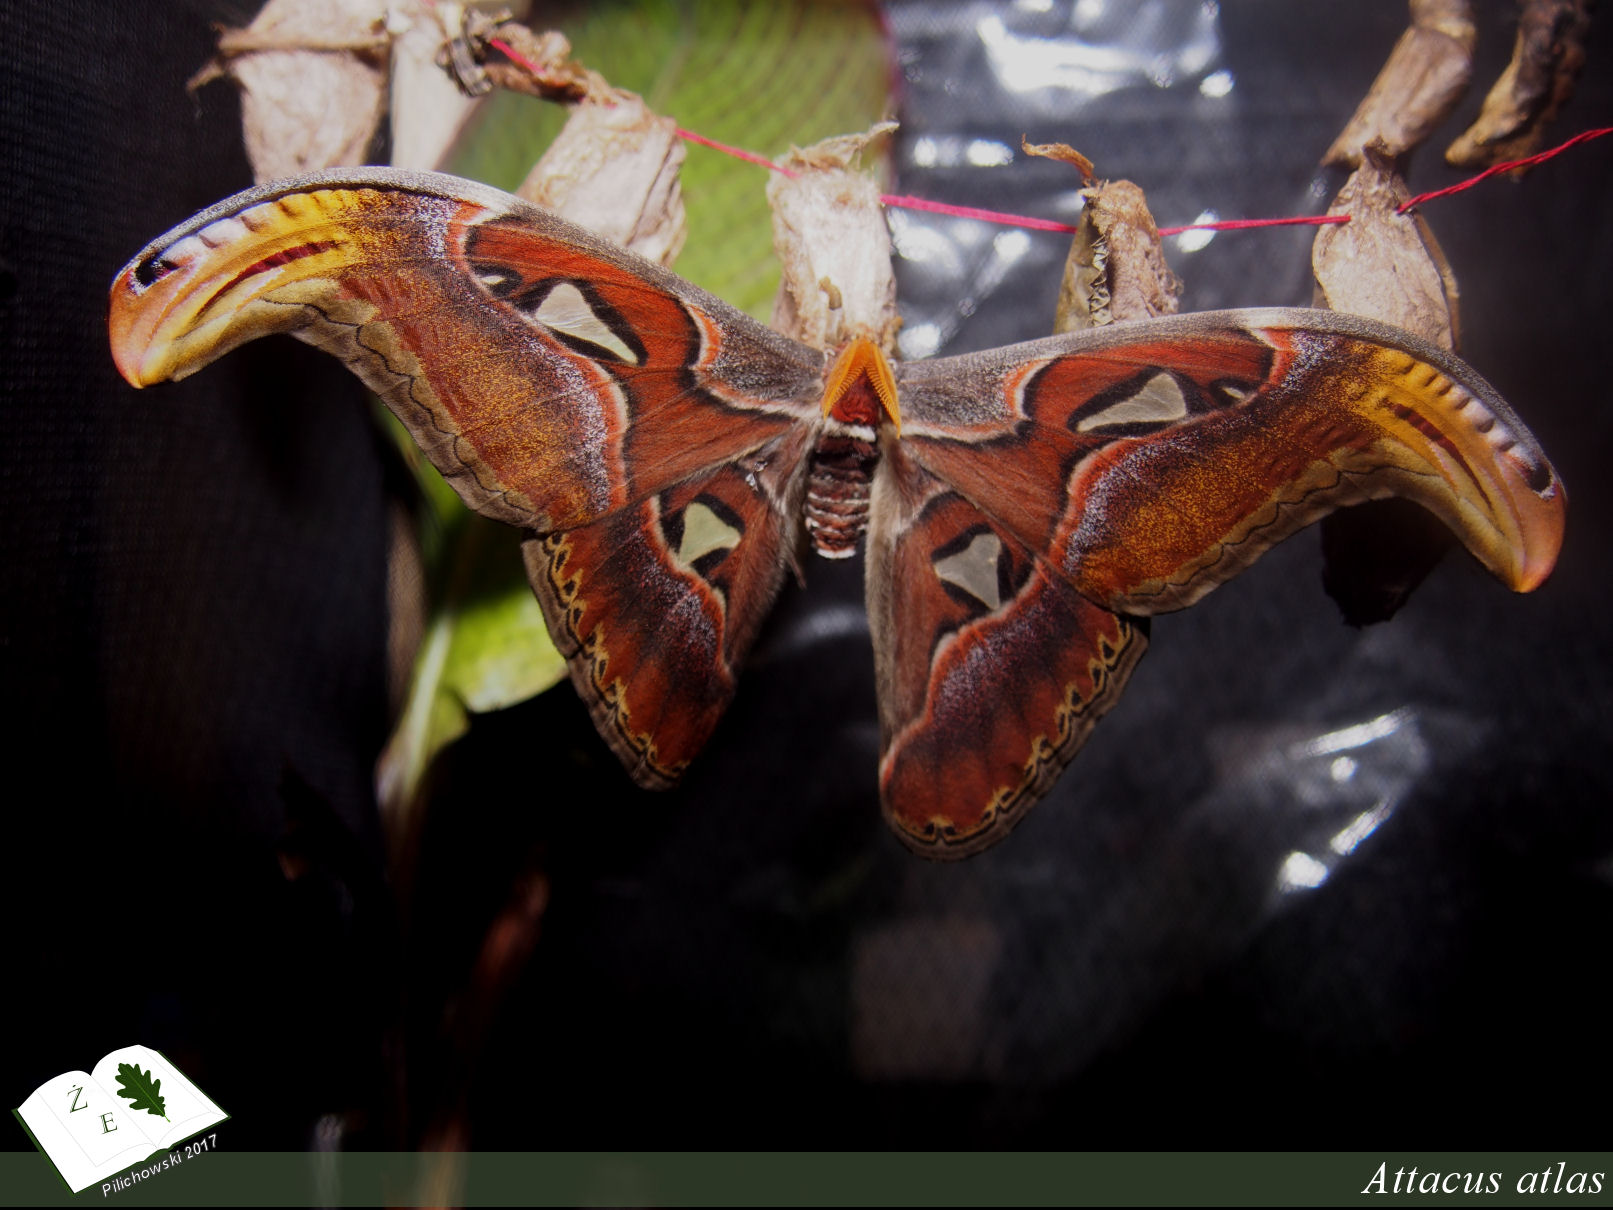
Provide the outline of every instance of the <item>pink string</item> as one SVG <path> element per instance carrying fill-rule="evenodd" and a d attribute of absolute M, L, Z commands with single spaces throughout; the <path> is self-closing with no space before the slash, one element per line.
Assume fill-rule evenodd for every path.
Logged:
<path fill-rule="evenodd" d="M 886 205 L 1037 230 L 1069 234 L 1079 230 L 1075 225 L 1052 220 L 944 203 L 907 195 L 880 194 L 880 201 Z M 1538 165 L 1576 146 L 1613 133 L 1613 126 L 1586 130 L 1545 151 L 1495 165 L 1457 184 L 1416 195 L 1397 207 L 1397 213 L 1403 214 L 1423 203 L 1464 191 L 1498 174 Z M 1349 223 L 1351 216 L 1345 214 L 1252 219 L 1219 220 L 1158 228 L 1162 237 L 1193 231 L 1228 231 L 1299 225 L 1324 225 Z M 794 179 L 798 174 L 759 154 L 677 127 L 676 134 L 682 138 Z M 488 42 L 516 64 L 539 76 L 542 70 L 500 38 Z"/>
<path fill-rule="evenodd" d="M 797 179 L 798 174 L 757 153 L 751 152 L 695 133 L 680 127 L 675 128 L 678 136 L 688 141 L 717 150 L 741 160 L 770 169 L 792 179 Z"/>
<path fill-rule="evenodd" d="M 938 202 L 909 195 L 880 194 L 880 201 L 886 205 L 1058 233 L 1074 233 L 1079 229 L 1074 225 L 1046 219 Z M 1397 208 L 1397 213 L 1405 213 L 1422 203 L 1466 190 L 1493 176 L 1544 162 L 1579 144 L 1613 133 L 1613 126 L 1584 131 L 1550 149 L 1522 158 L 1498 164 L 1454 185 L 1414 196 Z M 1218 220 L 1158 228 L 1163 238 L 1195 230 L 1226 231 L 1301 225 L 1317 226 L 1343 224 L 1352 221 L 1349 214 L 1293 216 L 1275 218 Z M 677 128 L 681 137 L 794 178 L 796 174 L 762 156 Z"/>
<path fill-rule="evenodd" d="M 1063 233 L 1073 233 L 1079 230 L 1076 226 L 1062 222 L 938 202 L 912 196 L 881 194 L 880 201 L 887 205 L 1028 228 Z"/>
<path fill-rule="evenodd" d="M 1325 225 L 1349 223 L 1350 215 L 1295 216 L 1264 219 L 1238 219 L 1209 221 L 1158 229 L 1160 236 L 1169 236 L 1195 230 L 1224 231 L 1295 225 Z"/>
<path fill-rule="evenodd" d="M 1466 190 L 1495 175 L 1539 164 L 1556 156 L 1576 145 L 1613 133 L 1613 127 L 1602 127 L 1581 132 L 1555 147 L 1523 158 L 1495 165 L 1464 181 L 1451 186 L 1413 196 L 1397 208 L 1397 213 L 1404 213 L 1424 202 Z"/>

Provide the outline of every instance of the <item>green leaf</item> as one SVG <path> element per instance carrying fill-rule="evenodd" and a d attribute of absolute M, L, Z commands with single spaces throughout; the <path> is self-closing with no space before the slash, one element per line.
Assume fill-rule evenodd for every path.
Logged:
<path fill-rule="evenodd" d="M 566 677 L 566 664 L 549 638 L 540 608 L 526 579 L 519 549 L 521 534 L 512 528 L 461 510 L 441 538 L 441 580 L 434 595 L 433 610 L 415 663 L 405 709 L 378 763 L 379 796 L 396 824 L 407 824 L 415 811 L 435 754 L 467 731 L 470 713 L 497 710 L 534 696 Z"/>
<path fill-rule="evenodd" d="M 683 0 L 617 0 L 577 6 L 559 22 L 577 61 L 604 74 L 611 84 L 640 94 L 650 106 L 685 129 L 774 158 L 830 136 L 863 131 L 886 115 L 891 75 L 887 43 L 872 5 L 770 0 L 707 5 Z M 675 271 L 766 323 L 779 278 L 765 193 L 767 170 L 691 144 L 682 172 L 689 235 Z M 567 114 L 563 108 L 522 94 L 499 92 L 487 98 L 450 158 L 449 170 L 507 190 L 516 188 L 559 130 Z"/>
<path fill-rule="evenodd" d="M 160 1094 L 161 1080 L 153 1078 L 152 1072 L 141 1070 L 136 1064 L 120 1063 L 117 1069 L 117 1081 L 120 1086 L 117 1095 L 130 1100 L 132 1109 L 143 1110 L 167 1120 L 164 1098 Z"/>

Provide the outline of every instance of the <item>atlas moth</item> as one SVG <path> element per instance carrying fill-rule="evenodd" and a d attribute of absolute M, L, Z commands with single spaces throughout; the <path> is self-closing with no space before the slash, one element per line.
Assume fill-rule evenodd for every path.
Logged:
<path fill-rule="evenodd" d="M 525 530 L 525 565 L 551 634 L 600 733 L 641 786 L 674 785 L 713 732 L 780 585 L 807 547 L 841 558 L 863 543 L 882 735 L 878 782 L 885 816 L 904 842 L 930 857 L 960 857 L 995 843 L 1046 792 L 1123 689 L 1147 642 L 1138 618 L 1190 605 L 1284 538 L 1342 505 L 1399 495 L 1432 510 L 1505 585 L 1527 592 L 1548 576 L 1561 542 L 1566 497 L 1548 459 L 1508 405 L 1464 362 L 1401 330 L 1329 310 L 1269 309 L 1198 313 L 1087 330 L 957 357 L 894 363 L 865 338 L 826 353 L 780 335 L 671 273 L 501 191 L 449 176 L 370 168 L 299 177 L 237 194 L 150 243 L 113 282 L 109 333 L 119 371 L 136 387 L 187 375 L 248 340 L 287 331 L 336 355 L 384 400 L 471 509 Z"/>

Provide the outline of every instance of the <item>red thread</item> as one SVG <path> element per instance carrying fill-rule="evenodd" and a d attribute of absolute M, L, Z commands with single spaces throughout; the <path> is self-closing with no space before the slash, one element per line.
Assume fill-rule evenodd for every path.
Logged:
<path fill-rule="evenodd" d="M 908 195 L 880 194 L 880 201 L 887 205 L 1031 229 L 1069 234 L 1078 231 L 1076 226 L 1062 222 L 933 201 Z M 1457 184 L 1415 195 L 1396 208 L 1401 215 L 1423 203 L 1464 191 L 1498 174 L 1538 165 L 1578 145 L 1613 133 L 1613 126 L 1585 130 L 1556 146 L 1530 156 L 1497 164 Z M 1324 225 L 1349 223 L 1351 215 L 1328 215 L 1222 220 L 1159 228 L 1159 236 L 1166 237 L 1196 230 L 1227 231 L 1298 225 Z M 795 179 L 799 175 L 761 155 L 676 127 L 677 136 Z M 519 66 L 540 77 L 543 71 L 502 39 L 488 39 L 490 44 Z"/>
<path fill-rule="evenodd" d="M 544 74 L 541 68 L 516 50 L 509 44 L 501 39 L 494 38 L 488 40 L 488 44 L 497 49 L 514 63 L 536 76 L 540 76 Z"/>
<path fill-rule="evenodd" d="M 907 195 L 880 194 L 880 201 L 887 205 L 1059 233 L 1075 233 L 1079 228 L 1062 222 L 938 202 Z M 1494 175 L 1541 163 L 1581 143 L 1613 133 L 1613 126 L 1585 131 L 1548 150 L 1520 159 L 1496 165 L 1458 184 L 1414 196 L 1397 208 L 1397 213 L 1404 213 L 1421 203 L 1466 190 Z M 1158 228 L 1162 238 L 1195 230 L 1226 231 L 1297 225 L 1334 225 L 1350 223 L 1351 215 L 1328 215 L 1260 219 L 1233 219 Z M 677 132 L 681 137 L 785 174 L 793 179 L 796 175 L 762 156 L 697 135 L 679 127 Z"/>
<path fill-rule="evenodd" d="M 759 154 L 723 143 L 680 127 L 676 127 L 675 132 L 681 138 L 725 153 L 738 159 L 770 169 L 792 179 L 796 179 L 799 175 Z"/>
<path fill-rule="evenodd" d="M 1211 221 L 1171 227 L 1161 227 L 1157 231 L 1161 237 L 1176 235 L 1195 230 L 1222 231 L 1297 225 L 1324 225 L 1349 223 L 1350 215 L 1297 216 L 1263 219 L 1240 219 Z"/>
<path fill-rule="evenodd" d="M 970 207 L 953 205 L 910 196 L 881 194 L 879 199 L 883 204 L 1009 225 L 1014 225 L 1033 229 L 1063 233 L 1074 233 L 1078 230 L 1076 226 L 1052 220 L 1041 219 Z"/>
<path fill-rule="evenodd" d="M 1613 133 L 1613 126 L 1588 130 L 1574 136 L 1557 146 L 1524 158 L 1497 164 L 1464 181 L 1448 187 L 1416 195 L 1397 207 L 1397 213 L 1405 213 L 1421 203 L 1460 192 L 1470 188 L 1491 176 L 1521 168 L 1530 167 L 1548 160 L 1578 144 Z"/>

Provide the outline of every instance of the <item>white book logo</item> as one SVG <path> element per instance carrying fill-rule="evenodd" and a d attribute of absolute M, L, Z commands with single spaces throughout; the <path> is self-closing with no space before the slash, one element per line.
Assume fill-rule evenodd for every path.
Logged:
<path fill-rule="evenodd" d="M 91 1073 L 69 1072 L 44 1083 L 15 1111 L 40 1149 L 50 1158 L 72 1191 L 76 1193 L 199 1133 L 228 1116 L 159 1052 L 137 1045 L 117 1049 L 103 1058 Z"/>

